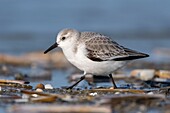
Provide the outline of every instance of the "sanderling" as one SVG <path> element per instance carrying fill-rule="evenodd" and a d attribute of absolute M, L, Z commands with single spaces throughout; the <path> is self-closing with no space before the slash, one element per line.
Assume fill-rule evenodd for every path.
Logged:
<path fill-rule="evenodd" d="M 84 72 L 83 76 L 81 77 L 79 81 L 67 88 L 71 89 L 80 82 L 84 79 L 86 74 L 101 75 L 107 75 L 111 78 L 114 88 L 118 88 L 117 87 L 112 76 L 112 73 L 116 70 L 124 66 L 128 61 L 141 58 L 148 57 L 149 55 L 129 49 L 120 45 L 116 42 L 112 40 L 107 36 L 94 32 L 80 32 L 74 29 L 62 29 L 58 34 L 56 38 L 56 42 L 43 53 L 46 53 L 55 48 L 58 47 L 62 48 L 64 54 L 68 60 L 70 62 L 75 66 Z"/>

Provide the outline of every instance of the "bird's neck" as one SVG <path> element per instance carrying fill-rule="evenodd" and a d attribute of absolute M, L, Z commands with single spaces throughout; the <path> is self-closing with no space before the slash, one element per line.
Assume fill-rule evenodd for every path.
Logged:
<path fill-rule="evenodd" d="M 64 54 L 69 61 L 71 60 L 75 60 L 76 49 L 76 45 L 73 45 L 68 48 L 64 48 L 62 49 Z"/>

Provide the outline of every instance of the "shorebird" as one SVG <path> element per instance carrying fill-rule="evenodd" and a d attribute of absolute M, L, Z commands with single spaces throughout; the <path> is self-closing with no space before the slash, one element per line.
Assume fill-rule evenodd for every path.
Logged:
<path fill-rule="evenodd" d="M 112 76 L 112 73 L 116 70 L 122 67 L 130 61 L 135 59 L 144 58 L 150 56 L 147 54 L 143 53 L 130 49 L 127 48 L 120 45 L 107 36 L 94 32 L 81 32 L 77 30 L 73 29 L 62 29 L 58 34 L 56 38 L 56 42 L 45 51 L 44 54 L 57 47 L 60 47 L 68 61 L 81 70 L 85 72 L 84 73 L 80 79 L 79 81 L 67 88 L 71 89 L 84 79 L 85 79 L 86 74 L 101 75 L 105 75 L 110 77 L 112 81 L 113 85 L 114 88 L 118 88 L 117 87 Z"/>

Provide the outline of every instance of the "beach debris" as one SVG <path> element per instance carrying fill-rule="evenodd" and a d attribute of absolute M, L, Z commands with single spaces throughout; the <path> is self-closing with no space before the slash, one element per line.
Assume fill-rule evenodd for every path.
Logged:
<path fill-rule="evenodd" d="M 170 79 L 170 70 L 157 70 L 155 73 L 156 76 L 160 78 Z"/>
<path fill-rule="evenodd" d="M 44 84 L 40 83 L 38 84 L 37 84 L 35 89 L 45 89 L 45 88 Z"/>
<path fill-rule="evenodd" d="M 163 92 L 160 92 L 163 94 L 154 93 L 159 91 L 159 89 L 152 90 L 147 90 L 127 89 L 109 89 L 103 88 L 98 89 L 78 90 L 74 89 L 70 91 L 69 90 L 56 88 L 45 90 L 47 89 L 42 90 L 42 89 L 46 87 L 42 84 L 41 83 L 37 84 L 37 88 L 35 91 L 34 89 L 30 90 L 20 90 L 22 97 L 18 98 L 12 99 L 13 102 L 18 103 L 26 103 L 24 104 L 23 104 L 18 108 L 17 104 L 8 107 L 9 112 L 20 112 L 18 111 L 23 112 L 22 110 L 33 112 L 41 112 L 42 108 L 41 110 L 42 105 L 48 106 L 47 112 L 72 112 L 70 107 L 74 108 L 75 106 L 76 112 L 94 112 L 93 108 L 95 107 L 93 106 L 97 106 L 95 110 L 97 110 L 96 113 L 99 110 L 98 107 L 103 107 L 103 109 L 110 110 L 109 112 L 117 111 L 119 107 L 124 106 L 124 104 L 128 104 L 130 108 L 129 109 L 132 107 L 131 104 L 133 104 L 133 106 L 140 106 L 141 108 L 141 103 L 143 103 L 149 105 L 149 106 L 143 106 L 147 108 L 146 109 L 150 106 L 154 105 L 154 106 L 158 106 L 159 104 L 155 102 L 164 102 L 166 101 L 166 97 Z M 54 111 L 57 110 L 49 107 L 50 106 L 60 106 L 64 106 L 65 110 L 61 109 L 63 110 L 57 109 L 60 111 Z M 77 104 L 78 105 L 82 108 L 88 106 L 89 111 L 85 111 L 77 108 Z M 165 89 L 166 88 L 160 90 L 162 91 L 168 91 L 168 87 Z M 37 91 L 37 90 L 41 90 L 43 92 Z M 22 105 L 24 105 L 23 109 Z M 104 107 L 107 106 L 106 108 Z"/>
<path fill-rule="evenodd" d="M 96 96 L 97 94 L 97 92 L 93 92 L 95 93 L 91 93 L 88 95 L 92 96 Z"/>
<path fill-rule="evenodd" d="M 0 86 L 3 87 L 10 87 L 19 88 L 32 89 L 32 86 L 28 85 L 29 82 L 25 81 L 17 80 L 10 80 L 0 79 Z"/>
<path fill-rule="evenodd" d="M 50 112 L 61 113 L 112 113 L 112 111 L 110 107 L 111 106 L 104 106 L 88 105 L 57 105 L 59 104 L 55 105 L 43 104 L 40 104 L 36 105 L 15 105 L 11 106 L 8 110 L 8 112 L 13 113 L 21 113 L 25 112 L 34 113 L 38 113 L 42 112 L 46 113 Z"/>
<path fill-rule="evenodd" d="M 10 83 L 23 84 L 28 84 L 30 83 L 26 81 L 14 80 L 10 80 L 0 79 L 0 83 L 2 83 L 6 84 Z"/>
<path fill-rule="evenodd" d="M 137 108 L 138 105 L 144 104 L 142 105 L 147 105 L 146 107 L 155 105 L 154 106 L 158 105 L 159 104 L 155 102 L 162 101 L 162 102 L 165 101 L 166 98 L 165 95 L 159 94 L 120 94 L 118 95 L 111 95 L 103 97 L 102 98 L 99 102 L 98 104 L 103 105 L 111 105 L 113 109 L 114 108 L 117 106 L 121 107 L 119 106 L 122 104 L 124 104 L 128 102 L 130 106 L 131 103 L 135 104 L 133 105 L 136 106 L 135 108 Z"/>
<path fill-rule="evenodd" d="M 107 99 L 112 102 L 112 100 L 117 101 L 119 101 L 124 100 L 124 101 L 128 100 L 135 101 L 140 99 L 141 100 L 146 99 L 147 100 L 152 99 L 150 100 L 154 99 L 158 99 L 165 100 L 166 96 L 165 98 L 165 95 L 161 94 L 153 94 L 149 93 L 151 94 L 125 94 L 115 95 L 103 97 L 103 98 L 107 98 L 105 99 L 109 98 Z"/>
<path fill-rule="evenodd" d="M 35 94 L 31 96 L 33 97 L 29 99 L 31 100 L 29 101 L 33 102 L 37 102 L 40 103 L 38 102 L 43 103 L 52 103 L 56 101 L 57 97 L 55 96 L 37 96 L 39 95 L 35 96 L 33 96 L 37 94 Z M 35 97 L 35 98 L 34 99 L 34 97 Z"/>
<path fill-rule="evenodd" d="M 41 52 L 34 52 L 25 54 L 18 56 L 11 55 L 5 54 L 0 54 L 0 63 L 3 64 L 7 64 L 17 66 L 31 66 L 32 64 L 36 64 L 40 66 L 40 67 L 49 68 L 56 68 L 63 69 L 68 68 L 73 66 L 65 59 L 65 58 L 62 52 L 60 51 L 58 51 L 54 53 L 54 51 L 52 54 L 52 52 L 46 55 L 42 54 L 44 53 L 40 51 Z"/>
<path fill-rule="evenodd" d="M 50 84 L 45 84 L 45 89 L 53 89 L 53 86 Z"/>
<path fill-rule="evenodd" d="M 131 73 L 131 76 L 142 80 L 143 80 L 146 86 L 147 83 L 148 87 L 150 87 L 158 88 L 170 86 L 170 71 L 168 70 L 162 70 L 146 69 L 135 69 L 137 70 L 133 70 Z"/>
<path fill-rule="evenodd" d="M 170 71 L 168 70 L 162 70 L 148 69 L 138 69 L 131 71 L 131 74 L 129 74 L 133 77 L 136 77 L 137 78 L 145 81 L 150 80 L 151 80 L 156 77 L 167 79 L 170 79 Z"/>
<path fill-rule="evenodd" d="M 155 70 L 153 69 L 135 69 L 137 70 L 133 70 L 130 75 L 133 77 L 136 77 L 137 78 L 145 81 L 153 79 L 153 78 L 155 74 Z"/>
<path fill-rule="evenodd" d="M 89 90 L 88 91 L 88 92 L 93 93 L 95 92 L 100 93 L 108 93 L 113 92 L 111 93 L 119 92 L 124 93 L 122 92 L 133 93 L 137 94 L 135 93 L 140 94 L 144 94 L 145 93 L 144 90 L 128 89 L 91 89 Z"/>
<path fill-rule="evenodd" d="M 87 75 L 84 82 L 75 88 L 71 90 L 67 90 L 63 88 L 54 88 L 55 83 L 48 84 L 44 84 L 43 80 L 51 80 L 52 73 L 53 73 L 51 69 L 64 69 L 72 67 L 69 63 L 61 58 L 56 60 L 56 54 L 52 53 L 47 55 L 39 52 L 35 52 L 17 56 L 3 54 L 3 59 L 2 59 L 2 54 L 0 54 L 0 73 L 4 78 L 4 75 L 14 76 L 16 80 L 0 79 L 0 99 L 1 107 L 5 105 L 9 112 L 35 112 L 71 112 L 71 110 L 74 112 L 104 112 L 108 113 L 113 112 L 124 112 L 129 111 L 132 109 L 136 112 L 146 112 L 153 109 L 159 112 L 165 111 L 169 112 L 169 108 L 170 98 L 169 100 L 170 92 L 170 69 L 168 70 L 170 63 L 166 62 L 164 63 L 160 62 L 160 63 L 148 61 L 139 61 L 140 63 L 131 64 L 133 65 L 131 66 L 142 67 L 131 72 L 131 76 L 125 73 L 119 72 L 113 73 L 112 75 L 118 85 L 118 89 L 114 89 L 109 82 L 110 82 L 110 78 L 106 76 Z M 77 74 L 73 74 L 68 78 L 72 82 L 77 81 L 83 74 L 76 70 Z M 37 86 L 36 84 L 33 89 L 28 83 L 32 81 L 36 81 Z M 64 56 L 58 51 L 57 53 L 57 58 L 62 57 Z M 22 69 L 27 69 L 23 71 L 22 73 Z M 100 86 L 102 83 L 102 87 Z"/>
<path fill-rule="evenodd" d="M 34 91 L 41 92 L 43 92 L 43 90 L 38 88 Z"/>
<path fill-rule="evenodd" d="M 164 80 L 166 81 L 161 81 L 163 80 L 159 81 L 160 79 L 159 80 L 155 79 L 153 80 L 143 81 L 151 87 L 156 88 L 158 88 L 170 86 L 170 81 Z"/>
<path fill-rule="evenodd" d="M 40 96 L 55 96 L 59 98 L 65 97 L 64 96 L 56 94 L 52 94 L 41 92 L 32 91 L 28 90 L 21 90 L 21 93 L 31 96 L 32 94 L 36 94 Z"/>
<path fill-rule="evenodd" d="M 14 101 L 17 102 L 25 102 L 23 101 L 27 102 L 42 103 L 48 103 L 46 102 L 50 103 L 55 102 L 58 97 L 57 95 L 53 95 L 46 93 L 42 92 L 35 90 L 37 91 L 33 91 L 21 90 L 22 96 L 23 94 L 22 99 L 18 99 Z"/>
<path fill-rule="evenodd" d="M 57 98 L 64 98 L 65 96 L 57 94 L 53 94 L 41 92 L 39 91 L 35 91 L 21 90 L 21 93 L 29 96 L 29 101 L 34 102 L 42 102 L 40 103 L 45 102 L 51 102 L 49 103 L 54 102 L 55 102 Z"/>

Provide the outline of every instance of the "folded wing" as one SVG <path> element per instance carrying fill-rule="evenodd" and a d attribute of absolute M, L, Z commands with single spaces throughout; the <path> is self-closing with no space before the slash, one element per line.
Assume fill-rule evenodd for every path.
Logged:
<path fill-rule="evenodd" d="M 149 55 L 139 52 L 126 48 L 111 40 L 110 38 L 103 35 L 97 35 L 92 38 L 85 41 L 87 53 L 86 56 L 90 59 L 94 61 L 108 61 L 112 60 L 117 61 L 121 61 L 132 60 L 142 58 L 150 56 Z"/>

